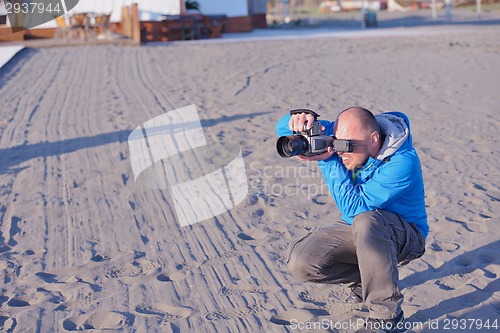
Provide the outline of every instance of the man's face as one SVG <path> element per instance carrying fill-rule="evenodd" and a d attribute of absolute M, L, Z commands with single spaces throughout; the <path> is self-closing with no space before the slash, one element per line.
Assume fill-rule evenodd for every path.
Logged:
<path fill-rule="evenodd" d="M 369 150 L 371 141 L 370 133 L 366 133 L 366 130 L 363 130 L 362 126 L 354 119 L 349 119 L 349 117 L 343 117 L 338 120 L 338 125 L 334 136 L 338 139 L 349 140 L 354 140 L 353 152 L 337 153 L 341 158 L 343 163 L 348 170 L 355 170 L 356 168 L 364 165 L 370 156 Z"/>

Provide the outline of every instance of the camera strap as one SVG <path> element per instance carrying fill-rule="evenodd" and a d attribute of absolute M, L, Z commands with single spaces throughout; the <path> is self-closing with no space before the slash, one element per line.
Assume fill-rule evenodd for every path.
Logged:
<path fill-rule="evenodd" d="M 290 115 L 293 115 L 303 113 L 310 114 L 314 116 L 315 117 L 315 121 L 320 116 L 319 114 L 309 109 L 294 109 L 290 111 Z"/>

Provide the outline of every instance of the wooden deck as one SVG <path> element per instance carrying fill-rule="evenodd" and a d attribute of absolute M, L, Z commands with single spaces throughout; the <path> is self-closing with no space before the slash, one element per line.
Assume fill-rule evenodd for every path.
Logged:
<path fill-rule="evenodd" d="M 67 42 L 63 40 L 55 40 L 52 38 L 42 38 L 22 40 L 8 41 L 0 41 L 0 46 L 23 45 L 26 47 L 36 48 L 55 47 L 81 46 L 84 45 L 127 45 L 131 46 L 136 45 L 140 45 L 140 42 L 137 42 L 130 38 L 122 36 L 117 36 L 113 38 L 108 40 L 99 40 L 95 39 L 91 40 L 82 40 L 78 39 L 70 40 Z"/>

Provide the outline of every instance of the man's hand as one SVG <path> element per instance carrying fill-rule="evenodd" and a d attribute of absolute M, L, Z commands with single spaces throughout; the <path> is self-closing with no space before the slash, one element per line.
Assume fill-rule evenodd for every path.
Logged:
<path fill-rule="evenodd" d="M 303 113 L 298 113 L 300 114 L 295 114 L 291 116 L 289 123 L 289 127 L 292 131 L 297 132 L 303 132 L 304 130 L 304 125 L 307 121 L 307 125 L 306 129 L 310 129 L 311 128 L 314 121 L 315 121 L 315 117 L 311 114 Z"/>
<path fill-rule="evenodd" d="M 304 124 L 307 123 L 306 128 L 307 130 L 311 128 L 313 123 L 315 119 L 314 115 L 305 113 L 299 113 L 291 116 L 289 123 L 289 127 L 292 131 L 297 132 L 304 132 Z M 322 154 L 313 156 L 308 156 L 298 155 L 296 156 L 299 160 L 304 161 L 318 161 L 327 159 L 334 155 L 334 151 L 332 147 L 328 147 L 326 152 Z M 322 130 L 325 130 L 324 126 L 322 126 Z"/>
<path fill-rule="evenodd" d="M 299 160 L 304 161 L 318 161 L 325 160 L 329 158 L 334 155 L 335 152 L 334 151 L 332 147 L 328 147 L 326 152 L 323 153 L 319 155 L 312 156 L 308 156 L 298 155 L 296 156 Z"/>

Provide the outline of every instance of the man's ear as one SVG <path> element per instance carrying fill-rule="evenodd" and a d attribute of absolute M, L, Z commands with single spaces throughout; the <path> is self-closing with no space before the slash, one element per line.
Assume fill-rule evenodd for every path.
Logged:
<path fill-rule="evenodd" d="M 371 143 L 373 144 L 377 144 L 380 140 L 380 135 L 378 131 L 373 131 L 371 134 Z"/>

